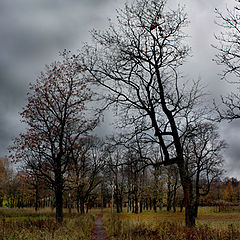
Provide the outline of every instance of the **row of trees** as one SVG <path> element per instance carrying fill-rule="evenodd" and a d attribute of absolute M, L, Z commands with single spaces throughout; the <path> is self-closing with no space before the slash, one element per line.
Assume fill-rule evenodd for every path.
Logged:
<path fill-rule="evenodd" d="M 145 184 L 145 176 L 153 171 L 156 186 L 163 165 L 175 173 L 172 187 L 170 183 L 167 189 L 175 189 L 172 194 L 170 190 L 168 198 L 176 198 L 176 191 L 179 181 L 182 187 L 185 210 L 185 221 L 187 226 L 194 226 L 200 195 L 208 193 L 210 184 L 219 175 L 222 162 L 220 154 L 225 145 L 218 136 L 216 126 L 207 120 L 211 117 L 205 104 L 206 98 L 200 81 L 186 81 L 182 75 L 182 67 L 191 53 L 183 30 L 189 23 L 183 8 L 179 7 L 175 10 L 168 9 L 165 0 L 136 0 L 130 5 L 126 4 L 124 9 L 118 12 L 117 24 L 110 22 L 109 29 L 103 32 L 93 31 L 94 46 L 86 45 L 78 55 L 72 55 L 65 50 L 62 55 L 62 61 L 56 62 L 49 66 L 30 87 L 27 105 L 21 115 L 28 129 L 16 139 L 12 148 L 13 158 L 24 165 L 31 175 L 45 180 L 55 192 L 57 221 L 62 223 L 63 191 L 68 187 L 77 189 L 77 201 L 82 206 L 86 199 L 83 192 L 87 185 L 90 193 L 99 183 L 100 170 L 106 166 L 114 176 L 117 207 L 121 209 L 121 194 L 123 190 L 119 183 L 125 179 L 118 174 L 128 168 L 132 183 L 128 182 L 134 200 L 131 205 L 138 211 L 139 191 L 137 183 Z M 238 7 L 232 14 L 229 10 L 229 17 L 225 17 L 218 11 L 219 24 L 226 28 L 230 35 L 217 37 L 219 41 L 217 63 L 226 66 L 223 78 L 234 72 L 238 78 L 238 26 Z M 89 136 L 98 123 L 102 110 L 112 105 L 116 106 L 116 113 L 119 119 L 118 124 L 122 136 L 112 139 L 106 147 L 98 143 L 98 150 Z M 222 100 L 226 108 L 223 112 L 217 105 L 217 120 L 238 118 L 238 94 L 234 94 Z M 93 101 L 98 102 L 99 109 L 95 108 L 91 111 Z M 156 188 L 154 194 L 158 194 L 160 189 Z M 106 158 L 111 164 L 106 165 Z M 173 177 L 169 175 L 169 183 Z"/>
<path fill-rule="evenodd" d="M 63 207 L 68 208 L 70 213 L 73 207 L 80 213 L 88 212 L 89 208 L 96 207 L 112 207 L 112 201 L 117 212 L 122 212 L 124 207 L 129 212 L 140 213 L 144 210 L 152 210 L 156 211 L 166 207 L 167 211 L 173 210 L 175 213 L 178 207 L 181 212 L 183 209 L 183 193 L 179 179 L 179 175 L 176 166 L 163 167 L 161 166 L 156 167 L 137 163 L 129 161 L 129 151 L 124 154 L 118 155 L 118 158 L 122 164 L 117 166 L 115 157 L 109 155 L 104 166 L 95 177 L 95 184 L 93 188 L 89 188 L 90 184 L 90 179 L 86 178 L 84 186 L 79 194 L 79 188 L 74 186 L 69 178 L 65 186 L 63 193 Z M 40 178 L 36 181 L 36 176 L 29 175 L 29 172 L 20 171 L 17 174 L 11 173 L 11 178 L 5 176 L 3 179 L 5 184 L 1 186 L 1 206 L 15 207 L 19 208 L 28 207 L 35 207 L 36 212 L 40 208 L 48 207 L 55 208 L 56 202 L 53 189 L 49 187 L 47 183 Z M 195 190 L 197 185 L 201 187 L 201 196 L 199 200 L 197 197 L 197 191 L 195 191 L 195 203 L 202 206 L 216 206 L 218 211 L 223 210 L 230 206 L 239 205 L 240 197 L 240 182 L 235 178 L 230 179 L 226 178 L 222 180 L 218 177 L 211 181 L 211 189 L 209 183 L 202 177 L 198 185 L 195 181 Z M 196 218 L 197 216 L 197 207 L 196 209 Z M 82 200 L 79 200 L 79 195 Z"/>

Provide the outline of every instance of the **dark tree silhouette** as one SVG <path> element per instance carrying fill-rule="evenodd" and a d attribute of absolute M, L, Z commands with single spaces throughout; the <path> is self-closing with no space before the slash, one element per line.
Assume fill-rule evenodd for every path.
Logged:
<path fill-rule="evenodd" d="M 126 4 L 124 9 L 118 11 L 117 24 L 110 23 L 109 29 L 104 32 L 93 31 L 96 47 L 87 46 L 83 55 L 83 64 L 86 71 L 93 81 L 108 89 L 104 92 L 109 104 L 115 103 L 122 109 L 117 114 L 123 116 L 122 121 L 124 128 L 132 124 L 138 128 L 137 131 L 143 132 L 153 140 L 159 144 L 162 160 L 161 164 L 168 165 L 177 164 L 185 197 L 185 221 L 187 226 L 195 226 L 195 221 L 192 180 L 183 153 L 183 147 L 181 139 L 190 123 L 202 115 L 201 110 L 195 111 L 202 91 L 199 87 L 199 82 L 191 83 L 183 80 L 180 69 L 189 55 L 189 48 L 186 44 L 183 28 L 187 26 L 188 22 L 187 17 L 182 8 L 174 10 L 167 10 L 165 0 L 137 0 L 131 5 Z"/>
<path fill-rule="evenodd" d="M 197 217 L 200 198 L 201 196 L 205 196 L 209 193 L 211 184 L 214 180 L 222 175 L 223 171 L 222 167 L 223 165 L 223 158 L 221 154 L 226 147 L 226 143 L 221 139 L 217 131 L 217 127 L 212 123 L 206 122 L 199 122 L 190 128 L 189 129 L 189 134 L 186 135 L 184 146 L 184 156 L 189 167 L 191 169 L 194 186 L 195 216 Z"/>
<path fill-rule="evenodd" d="M 12 150 L 16 161 L 21 161 L 25 167 L 30 169 L 46 180 L 50 183 L 55 192 L 56 206 L 56 218 L 57 222 L 61 223 L 63 219 L 63 213 L 62 209 L 63 205 L 64 175 L 69 164 L 70 153 L 73 148 L 78 148 L 78 139 L 96 126 L 97 120 L 90 120 L 86 118 L 86 102 L 92 99 L 92 93 L 88 87 L 88 80 L 81 78 L 82 68 L 77 64 L 78 60 L 78 56 L 72 55 L 68 52 L 64 51 L 62 54 L 62 61 L 56 62 L 46 67 L 46 72 L 42 73 L 35 83 L 30 84 L 30 91 L 28 94 L 28 103 L 21 114 L 23 121 L 27 127 L 26 132 L 21 134 L 15 141 Z"/>

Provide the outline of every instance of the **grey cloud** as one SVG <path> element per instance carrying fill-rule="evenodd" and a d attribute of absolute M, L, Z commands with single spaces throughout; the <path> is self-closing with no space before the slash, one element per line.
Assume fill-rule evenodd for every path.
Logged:
<path fill-rule="evenodd" d="M 228 148 L 225 150 L 224 155 L 226 162 L 225 167 L 227 171 L 231 173 L 234 177 L 239 177 L 240 161 L 240 144 L 239 146 L 240 140 L 240 134 L 239 136 L 240 128 L 240 120 L 236 120 L 229 123 L 225 123 L 225 125 L 222 134 L 228 145 Z"/>
<path fill-rule="evenodd" d="M 50 0 L 33 1 L 31 0 L 18 0 L 16 1 L 0 0 L 0 91 L 0 110 L 1 114 L 0 121 L 0 156 L 7 154 L 7 147 L 11 141 L 12 137 L 17 135 L 23 128 L 19 121 L 19 117 L 18 113 L 26 103 L 26 95 L 28 87 L 28 83 L 34 80 L 41 71 L 44 70 L 44 65 L 50 63 L 58 58 L 58 52 L 66 48 L 74 51 L 82 46 L 80 44 L 88 39 L 88 31 L 95 25 L 98 27 L 104 24 L 107 16 L 112 14 L 112 10 L 116 4 L 123 1 L 113 0 Z"/>

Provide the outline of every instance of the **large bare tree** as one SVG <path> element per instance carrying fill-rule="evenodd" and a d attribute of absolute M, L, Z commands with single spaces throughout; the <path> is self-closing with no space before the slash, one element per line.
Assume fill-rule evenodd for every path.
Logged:
<path fill-rule="evenodd" d="M 134 131 L 143 132 L 154 141 L 159 144 L 159 152 L 162 160 L 161 164 L 168 165 L 177 164 L 185 197 L 185 221 L 187 226 L 195 226 L 195 221 L 192 180 L 183 153 L 183 147 L 181 139 L 191 122 L 200 117 L 202 113 L 196 110 L 202 91 L 199 86 L 199 82 L 185 82 L 182 76 L 181 68 L 189 54 L 190 50 L 186 43 L 186 36 L 183 31 L 188 24 L 188 20 L 183 8 L 179 7 L 175 10 L 169 9 L 165 0 L 135 0 L 132 5 L 126 4 L 124 8 L 118 11 L 116 24 L 110 21 L 109 29 L 103 32 L 93 31 L 92 34 L 95 41 L 94 46 L 86 46 L 83 56 L 83 64 L 89 76 L 98 84 L 105 87 L 104 93 L 109 104 L 116 103 L 121 109 L 118 113 L 125 129 L 131 130 L 130 125 L 134 125 Z"/>

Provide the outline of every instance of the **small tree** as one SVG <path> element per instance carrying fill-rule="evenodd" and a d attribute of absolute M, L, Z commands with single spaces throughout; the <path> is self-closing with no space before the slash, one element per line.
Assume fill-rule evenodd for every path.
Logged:
<path fill-rule="evenodd" d="M 197 123 L 189 129 L 189 134 L 186 135 L 184 146 L 184 154 L 187 162 L 191 170 L 194 182 L 194 188 L 195 196 L 194 194 L 195 208 L 195 215 L 197 218 L 200 196 L 204 196 L 208 194 L 212 183 L 216 178 L 221 176 L 222 172 L 223 159 L 221 155 L 221 152 L 226 146 L 225 142 L 221 139 L 217 131 L 217 127 L 213 123 L 205 122 L 200 122 L 202 123 Z"/>
<path fill-rule="evenodd" d="M 46 67 L 46 72 L 42 72 L 36 83 L 30 84 L 30 91 L 28 94 L 28 103 L 21 114 L 23 121 L 27 127 L 26 132 L 21 134 L 15 141 L 11 150 L 15 153 L 13 157 L 17 162 L 21 162 L 25 167 L 30 169 L 50 183 L 55 192 L 56 206 L 56 218 L 57 222 L 61 223 L 63 219 L 63 201 L 64 179 L 65 173 L 69 164 L 70 152 L 71 148 L 78 147 L 73 143 L 77 143 L 78 139 L 96 126 L 97 120 L 87 120 L 86 115 L 86 102 L 91 100 L 92 94 L 88 86 L 88 80 L 80 77 L 83 70 L 78 63 L 78 56 L 71 56 L 69 52 L 65 51 L 61 55 L 63 60 L 56 62 Z"/>

